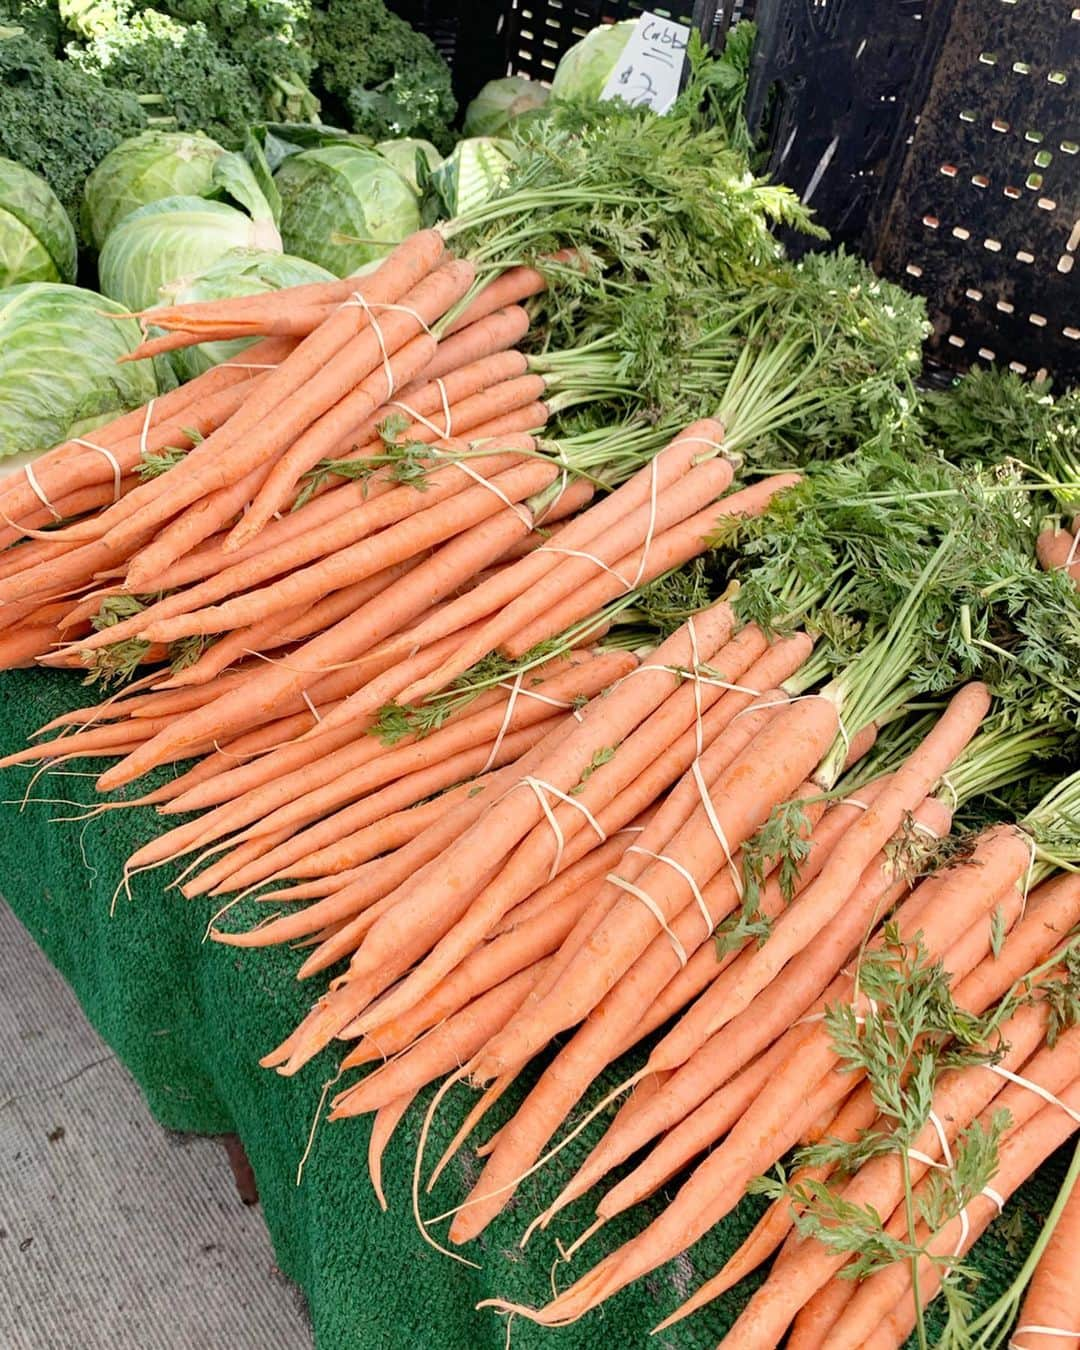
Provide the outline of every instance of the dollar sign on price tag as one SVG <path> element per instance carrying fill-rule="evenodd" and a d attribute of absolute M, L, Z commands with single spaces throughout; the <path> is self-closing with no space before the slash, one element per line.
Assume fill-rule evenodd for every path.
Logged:
<path fill-rule="evenodd" d="M 645 10 L 639 17 L 632 33 L 601 94 L 603 100 L 618 98 L 636 107 L 647 107 L 660 114 L 665 113 L 673 104 L 678 94 L 691 27 L 652 13 Z"/>

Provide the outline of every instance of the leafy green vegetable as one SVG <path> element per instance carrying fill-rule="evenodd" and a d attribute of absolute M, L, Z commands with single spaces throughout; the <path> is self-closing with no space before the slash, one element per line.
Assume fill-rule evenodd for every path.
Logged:
<path fill-rule="evenodd" d="M 45 449 L 71 434 L 83 434 L 110 417 L 144 403 L 160 392 L 153 364 L 147 362 L 117 363 L 117 358 L 133 350 L 142 337 L 136 321 L 112 318 L 121 309 L 98 294 L 67 285 L 36 283 L 0 290 L 0 456 Z"/>
<path fill-rule="evenodd" d="M 287 287 L 332 279 L 332 274 L 315 264 L 293 256 L 246 249 L 234 249 L 225 254 L 197 277 L 183 279 L 173 287 L 165 288 L 165 303 L 182 305 L 234 296 L 255 294 Z M 191 379 L 211 366 L 233 358 L 250 344 L 253 339 L 239 339 L 231 341 L 208 342 L 176 351 L 169 358 L 181 381 Z"/>
<path fill-rule="evenodd" d="M 157 0 L 153 7 L 187 24 L 201 23 L 230 58 L 244 67 L 262 102 L 261 116 L 282 120 L 316 120 L 320 103 L 310 88 L 314 67 L 310 28 L 311 5 L 303 0 Z"/>
<path fill-rule="evenodd" d="M 150 8 L 119 22 L 87 40 L 83 46 L 69 47 L 69 62 L 75 69 L 98 77 L 109 87 L 134 93 L 156 122 L 181 129 L 201 130 L 228 147 L 241 146 L 246 126 L 259 118 L 263 107 L 246 69 L 222 49 L 202 24 L 185 25 Z"/>
<path fill-rule="evenodd" d="M 232 250 L 242 248 L 268 252 L 281 252 L 281 241 L 271 218 L 254 221 L 242 212 L 225 204 L 195 197 L 167 197 L 130 212 L 110 234 L 99 258 L 99 277 L 104 292 L 130 310 L 142 310 L 158 303 L 168 285 L 199 274 Z"/>
<path fill-rule="evenodd" d="M 73 282 L 76 274 L 76 236 L 71 221 L 54 192 L 43 179 L 14 161 L 0 158 L 0 288 L 32 281 Z"/>
<path fill-rule="evenodd" d="M 132 94 L 106 87 L 98 78 L 56 58 L 42 45 L 24 34 L 0 35 L 0 154 L 16 161 L 43 177 L 74 220 L 78 212 L 85 178 L 116 143 L 146 127 L 146 112 Z"/>
<path fill-rule="evenodd" d="M 329 0 L 311 13 L 312 51 L 318 68 L 317 84 L 328 120 L 345 124 L 378 140 L 390 137 L 424 137 L 446 152 L 453 141 L 449 129 L 456 112 L 448 68 L 429 39 L 413 30 L 404 20 L 389 11 L 381 0 Z"/>
<path fill-rule="evenodd" d="M 337 276 L 346 276 L 382 256 L 419 226 L 419 201 L 407 182 L 382 156 L 370 150 L 344 145 L 306 151 L 286 159 L 274 177 L 282 202 L 281 229 L 287 251 L 325 267 Z"/>

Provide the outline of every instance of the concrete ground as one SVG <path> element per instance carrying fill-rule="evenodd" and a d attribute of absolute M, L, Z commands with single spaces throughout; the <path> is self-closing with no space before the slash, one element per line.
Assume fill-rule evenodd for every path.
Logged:
<path fill-rule="evenodd" d="M 223 1147 L 215 1141 L 167 1133 L 154 1122 L 132 1080 L 85 1019 L 72 993 L 0 900 L 0 1345 L 5 1350 L 265 1350 L 311 1350 L 311 1332 L 300 1293 L 277 1269 L 260 1211 L 239 1202 Z"/>

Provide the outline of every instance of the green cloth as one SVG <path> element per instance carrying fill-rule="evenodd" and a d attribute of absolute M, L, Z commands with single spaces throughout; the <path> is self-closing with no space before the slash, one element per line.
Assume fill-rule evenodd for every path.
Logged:
<path fill-rule="evenodd" d="M 291 1031 L 319 991 L 291 978 L 302 957 L 291 950 L 241 951 L 201 940 L 217 902 L 187 901 L 165 886 L 168 869 L 139 876 L 109 911 L 125 858 L 160 831 L 148 809 L 108 811 L 82 824 L 52 819 L 77 812 L 62 805 L 31 804 L 17 809 L 33 773 L 22 767 L 6 771 L 0 850 L 0 891 L 75 992 L 90 1020 L 138 1081 L 157 1120 L 170 1129 L 207 1134 L 236 1132 L 248 1150 L 280 1267 L 306 1291 L 320 1350 L 362 1347 L 419 1350 L 503 1350 L 506 1321 L 475 1304 L 493 1294 L 532 1306 L 549 1298 L 556 1235 L 566 1243 L 587 1225 L 592 1210 L 587 1196 L 521 1252 L 517 1243 L 526 1224 L 566 1181 L 600 1131 L 598 1122 L 523 1186 L 504 1214 L 465 1253 L 481 1267 L 473 1270 L 425 1245 L 412 1219 L 410 1189 L 422 1111 L 415 1103 L 387 1151 L 383 1171 L 390 1212 L 379 1213 L 366 1175 L 367 1119 L 320 1125 L 299 1187 L 295 1179 L 323 1083 L 337 1070 L 333 1046 L 292 1080 L 260 1068 L 256 1060 Z M 761 1213 L 761 1201 L 748 1200 L 690 1252 L 619 1294 L 604 1309 L 563 1330 L 550 1331 L 515 1317 L 510 1344 L 517 1350 L 543 1345 L 572 1350 L 594 1347 L 714 1347 L 747 1297 L 750 1282 L 651 1341 L 646 1332 L 724 1262 Z M 98 697 L 67 674 L 35 671 L 4 674 L 0 745 L 5 753 L 22 745 L 30 732 L 60 712 Z M 1060 1160 L 1016 1199 L 977 1250 L 985 1278 L 977 1302 L 1002 1290 L 1037 1232 L 1060 1173 Z M 640 1210 L 611 1225 L 553 1275 L 560 1288 L 643 1225 Z M 429 1216 L 460 1202 L 478 1171 L 474 1153 L 461 1152 L 423 1208 Z M 424 1155 L 428 1170 L 464 1114 L 468 1089 L 457 1087 L 435 1119 Z M 92 778 L 49 773 L 36 780 L 31 796 L 94 803 Z M 252 902 L 233 911 L 238 928 L 261 917 Z M 83 773 L 101 765 L 76 760 L 62 768 Z M 494 1119 L 504 1120 L 515 1098 Z"/>

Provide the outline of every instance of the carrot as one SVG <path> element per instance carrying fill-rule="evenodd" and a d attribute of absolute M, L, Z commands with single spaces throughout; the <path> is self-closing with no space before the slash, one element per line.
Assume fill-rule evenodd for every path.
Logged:
<path fill-rule="evenodd" d="M 501 1132 L 499 1142 L 451 1231 L 452 1240 L 459 1243 L 475 1236 L 509 1199 L 516 1180 L 534 1163 L 551 1134 L 607 1063 L 644 1031 L 638 1014 L 675 974 L 679 966 L 672 940 L 662 934 L 593 1010 L 568 1045 L 558 1055 L 525 1102 Z M 711 920 L 703 926 L 701 913 L 693 903 L 671 922 L 670 931 L 687 955 L 693 952 L 710 938 L 715 921 L 737 897 L 728 877 L 703 888 L 703 900 Z M 648 828 L 640 837 L 643 847 L 649 834 Z M 662 817 L 663 806 L 653 818 L 654 823 Z M 626 1035 L 627 1026 L 635 1029 L 632 1038 Z"/>
<path fill-rule="evenodd" d="M 282 465 L 304 462 L 304 469 L 332 452 L 392 391 L 393 382 L 422 368 L 433 350 L 434 340 L 423 333 L 392 354 L 394 360 L 376 368 L 306 426 L 300 426 L 292 446 L 279 458 L 271 457 L 252 466 L 248 473 L 230 484 L 222 484 L 217 491 L 192 506 L 128 567 L 128 584 L 136 588 L 173 564 L 196 543 L 229 524 L 235 514 L 248 503 L 239 521 L 220 544 L 224 555 L 244 551 L 279 509 L 283 509 L 291 499 L 294 483 Z"/>
<path fill-rule="evenodd" d="M 687 684 L 633 734 L 640 748 L 653 756 L 647 767 L 641 767 L 628 740 L 597 782 L 581 794 L 604 821 L 619 799 L 606 809 L 595 794 L 602 785 L 606 795 L 637 775 L 634 789 L 640 810 L 650 805 L 669 783 L 681 777 L 697 757 L 702 778 L 708 784 L 730 765 L 761 724 L 775 711 L 770 707 L 740 720 L 736 729 L 731 725 L 755 698 L 750 685 L 788 677 L 808 656 L 812 644 L 803 634 L 784 639 L 763 651 L 764 636 L 751 624 L 724 646 L 708 663 L 718 682 L 699 689 Z M 528 1021 L 565 967 L 581 951 L 594 930 L 622 897 L 622 891 L 611 883 L 582 921 L 583 927 L 572 935 L 573 945 L 563 949 L 518 1016 L 475 1066 L 474 1076 L 479 1080 L 499 1074 L 500 1068 L 493 1057 L 503 1039 L 528 1029 Z M 645 868 L 650 855 L 643 848 L 662 849 L 673 834 L 687 823 L 699 802 L 699 788 L 691 776 L 679 781 L 649 823 L 649 829 L 632 854 L 624 860 L 621 875 L 633 883 Z M 700 724 L 702 753 L 698 758 L 698 730 L 693 715 L 691 728 L 679 736 L 689 704 L 696 715 L 698 697 L 704 713 Z M 676 737 L 661 756 L 650 750 L 656 739 Z M 730 689 L 716 697 L 726 682 L 746 680 L 746 685 Z M 613 818 L 626 824 L 625 807 Z M 546 847 L 546 835 L 542 829 L 537 841 Z M 617 767 L 621 776 L 610 776 Z"/>
<path fill-rule="evenodd" d="M 733 471 L 729 461 L 714 458 L 689 470 L 677 483 L 659 493 L 655 501 L 649 501 L 636 508 L 591 543 L 587 558 L 562 554 L 563 545 L 555 541 L 540 548 L 539 553 L 554 553 L 557 561 L 518 598 L 492 617 L 467 649 L 413 690 L 406 691 L 405 698 L 420 697 L 438 687 L 434 681 L 447 681 L 471 665 L 479 652 L 494 650 L 539 611 L 543 612 L 592 578 L 598 568 L 605 572 L 637 541 L 648 537 L 651 528 L 660 531 L 690 516 L 706 502 L 714 499 L 730 484 Z M 633 574 L 622 578 L 626 591 L 633 588 Z"/>
<path fill-rule="evenodd" d="M 426 1031 L 508 977 L 550 955 L 564 938 L 591 896 L 592 888 L 586 887 L 567 893 L 547 909 L 474 951 L 440 986 L 401 1017 L 381 1023 L 378 1031 L 364 1036 L 343 1062 L 342 1067 L 354 1067 L 403 1051 Z"/>
<path fill-rule="evenodd" d="M 779 642 L 761 654 L 765 646 L 763 635 L 752 625 L 740 631 L 709 663 L 718 682 L 744 680 L 749 684 L 786 678 L 809 652 L 809 643 L 796 638 Z M 527 1020 L 600 921 L 622 894 L 609 884 L 590 904 L 515 1017 Z M 621 1042 L 622 1050 L 677 1011 L 709 981 L 715 963 L 710 953 L 698 952 L 683 971 L 652 1001 L 650 1014 L 640 1025 L 643 1029 Z M 702 742 L 707 747 L 701 761 L 706 779 L 719 772 L 737 753 L 738 744 L 716 742 L 720 732 L 754 696 L 732 689 L 702 717 Z M 647 801 L 661 791 L 673 773 L 678 775 L 693 758 L 696 748 L 696 735 L 692 730 L 679 739 L 644 775 L 642 799 Z M 685 780 L 678 785 L 648 824 L 666 837 L 688 817 L 696 801 L 696 788 L 688 792 Z M 499 1073 L 447 1151 L 452 1154 L 493 1102 L 500 1097 L 515 1075 Z M 666 936 L 657 940 L 642 961 L 658 957 L 664 970 L 673 953 Z M 621 868 L 624 875 L 633 879 L 647 855 L 637 852 L 624 858 Z M 686 934 L 680 928 L 678 935 L 690 951 L 700 937 L 699 926 L 691 917 Z M 496 1073 L 481 1054 L 473 1066 L 472 1077 L 481 1082 Z M 702 704 L 707 708 L 717 685 L 705 688 Z M 441 1169 L 442 1162 L 436 1167 L 431 1184 Z M 705 963 L 697 960 L 702 954 L 709 958 Z"/>
<path fill-rule="evenodd" d="M 1033 891 L 1022 919 L 1009 934 L 997 961 L 991 965 L 980 966 L 958 984 L 954 992 L 954 999 L 960 1008 L 980 1012 L 1009 989 L 1013 983 L 1046 960 L 1080 920 L 1080 874 L 1065 873 L 1044 883 Z"/>
<path fill-rule="evenodd" d="M 1047 1245 L 1040 1258 L 1024 1299 L 1016 1328 L 1011 1339 L 1017 1350 L 1073 1350 L 1077 1337 L 1077 1302 L 1075 1284 L 1076 1254 L 1080 1247 L 1080 1188 L 1073 1185 L 1066 1198 Z M 1058 1328 L 1061 1335 L 1048 1334 L 1034 1329 L 1041 1327 Z"/>
<path fill-rule="evenodd" d="M 420 996 L 460 959 L 457 952 L 467 952 L 474 941 L 480 941 L 509 908 L 529 891 L 529 879 L 544 863 L 554 867 L 573 859 L 592 846 L 592 836 L 586 832 L 586 817 L 559 805 L 554 813 L 559 823 L 559 840 L 549 822 L 539 825 L 490 887 L 486 888 L 393 995 L 395 1002 L 406 1007 L 408 999 Z M 601 836 L 625 825 L 653 801 L 664 786 L 673 781 L 694 755 L 693 732 L 676 747 L 674 754 L 663 753 L 649 761 L 649 747 L 655 745 L 655 727 L 646 723 L 636 735 L 627 738 L 603 773 L 592 773 L 574 799 L 578 807 L 595 814 Z M 753 736 L 754 722 L 748 718 L 746 727 L 737 728 L 746 740 Z M 498 1070 L 511 1065 L 497 1061 L 493 1046 L 489 1052 Z M 650 830 L 661 828 L 654 817 Z M 734 726 L 730 736 L 739 744 Z M 516 1067 L 520 1059 L 510 1061 Z"/>
<path fill-rule="evenodd" d="M 231 386 L 246 386 L 261 373 L 225 365 L 213 368 L 191 381 L 95 429 L 86 439 L 110 449 L 133 437 L 140 441 L 145 431 L 148 441 L 163 423 L 189 424 L 192 412 Z M 72 471 L 73 465 L 79 464 L 81 481 L 109 481 L 114 473 L 106 458 L 71 439 L 58 445 L 33 461 L 34 476 L 47 497 L 72 489 L 77 481 Z M 0 510 L 15 519 L 41 505 L 40 499 L 32 488 L 24 470 L 17 470 L 0 480 Z M 251 349 L 249 356 L 253 362 L 276 363 L 290 352 L 295 344 L 287 341 L 271 340 Z M 81 477 L 85 470 L 101 474 L 98 480 Z"/>
<path fill-rule="evenodd" d="M 816 1242 L 804 1242 L 791 1249 L 783 1261 L 783 1280 L 770 1281 L 754 1298 L 737 1324 L 741 1343 L 757 1345 L 757 1337 L 790 1316 L 844 1263 L 845 1255 L 831 1252 Z M 944 1075 L 935 1089 L 935 1109 L 951 1139 L 989 1102 L 999 1095 L 1000 1082 L 994 1083 L 993 1075 L 981 1068 L 973 1074 L 963 1070 Z M 843 1196 L 855 1203 L 870 1203 L 889 1214 L 902 1197 L 903 1181 L 897 1156 L 883 1155 L 866 1164 L 843 1190 Z M 1032 1048 L 1032 1031 L 1037 1039 L 1045 1019 L 1045 1010 L 1021 1010 L 1024 1016 L 1015 1026 L 1017 1042 L 1007 1050 L 1003 1065 L 1022 1064 Z M 940 1148 L 935 1126 L 929 1123 L 911 1147 L 933 1157 Z M 917 1179 L 927 1168 L 912 1155 L 912 1176 Z M 955 958 L 946 957 L 946 964 L 955 964 Z"/>
<path fill-rule="evenodd" d="M 438 854 L 445 845 L 444 838 L 437 848 L 432 849 L 426 863 L 419 869 L 411 869 L 395 888 L 348 925 L 338 937 L 326 943 L 303 964 L 298 972 L 298 978 L 304 978 L 335 963 L 341 957 L 352 954 L 350 974 L 354 968 L 360 940 L 376 920 L 393 909 L 412 886 L 437 874 Z M 548 734 L 517 761 L 500 772 L 508 775 L 506 780 L 493 774 L 490 787 L 493 801 L 496 785 L 501 791 L 504 781 L 513 782 L 514 775 L 527 772 L 567 736 L 569 728 L 565 721 L 556 720 L 556 724 Z M 260 1062 L 267 1064 L 282 1062 L 291 1055 L 293 1045 L 302 1037 L 295 1032 L 283 1046 Z M 455 817 L 468 823 L 473 817 L 467 817 L 463 805 L 455 808 Z M 455 822 L 452 838 L 456 838 L 461 826 Z M 349 1023 L 348 1015 L 342 1017 L 342 1026 Z"/>
<path fill-rule="evenodd" d="M 334 841 L 347 813 L 327 814 L 352 801 L 366 815 L 365 796 L 376 787 L 479 746 L 494 758 L 499 737 L 547 720 L 558 709 L 572 710 L 576 697 L 593 697 L 613 681 L 633 670 L 638 662 L 629 652 L 610 652 L 575 666 L 516 697 L 512 687 L 508 695 L 496 689 L 490 706 L 477 711 L 467 707 L 431 735 L 404 737 L 389 749 L 372 737 L 364 738 L 354 747 L 337 752 L 322 779 L 322 785 L 295 794 L 294 784 L 277 784 L 276 798 L 282 804 L 272 812 L 265 803 L 251 834 L 288 825 L 293 831 L 313 820 L 321 822 L 294 836 L 285 861 L 293 861 Z M 281 859 L 266 859 L 281 867 Z"/>
<path fill-rule="evenodd" d="M 815 982 L 820 970 L 827 970 L 826 983 L 831 979 L 855 943 L 854 938 L 843 952 L 825 950 L 825 934 L 830 932 L 839 946 L 848 939 L 847 921 L 857 924 L 850 906 L 855 896 L 874 907 L 872 897 L 877 891 L 890 890 L 888 858 L 879 854 L 864 869 L 856 886 L 842 902 L 843 908 L 822 928 L 812 944 L 803 949 L 776 977 L 776 989 L 793 989 L 807 979 Z M 713 1029 L 717 1008 L 724 1008 L 733 991 L 740 988 L 755 957 L 755 947 L 748 945 L 737 963 L 722 980 L 716 982 L 690 1014 L 679 1023 L 651 1053 L 648 1067 L 654 1071 L 672 1071 L 693 1062 L 693 1056 L 711 1041 L 716 1045 L 722 1028 Z M 947 832 L 950 822 L 949 814 L 937 799 L 927 799 L 914 813 L 916 819 L 939 836 Z M 753 1033 L 761 1014 L 754 1015 L 753 1010 L 758 1007 L 758 994 L 733 1021 Z M 855 799 L 869 806 L 892 782 L 892 775 L 879 782 L 873 794 L 865 789 Z M 770 918 L 782 915 L 786 908 L 773 896 Z M 858 808 L 853 805 L 847 809 L 854 813 Z"/>
<path fill-rule="evenodd" d="M 441 426 L 441 436 L 450 437 L 455 434 L 456 415 L 452 412 L 448 423 L 445 409 L 452 409 L 486 390 L 526 375 L 528 371 L 528 359 L 517 350 L 497 350 L 483 355 L 462 365 L 451 368 L 444 378 L 435 379 L 429 376 L 430 364 L 416 379 L 396 392 L 396 399 L 387 405 L 410 417 L 418 428 L 422 425 L 420 418 L 432 419 Z M 379 440 L 379 427 L 387 415 L 381 409 L 355 431 L 355 443 L 360 445 Z M 529 402 L 543 392 L 543 384 L 530 386 L 535 392 L 524 402 Z"/>
<path fill-rule="evenodd" d="M 424 378 L 431 380 L 442 378 L 458 368 L 496 352 L 512 347 L 524 337 L 529 327 L 529 316 L 521 306 L 511 305 L 496 310 L 459 328 L 451 335 L 442 335 L 434 358 L 424 373 Z"/>
<path fill-rule="evenodd" d="M 352 742 L 356 737 L 340 732 L 283 746 L 256 765 L 239 766 L 214 787 L 183 797 L 173 809 L 178 813 L 220 807 L 222 813 L 204 817 L 201 825 L 208 837 L 222 837 L 259 819 L 263 812 L 289 798 L 280 796 L 298 782 L 316 786 L 322 779 L 308 766 Z M 392 702 L 395 683 L 408 676 L 390 668 L 376 679 L 385 695 L 381 703 Z M 417 665 L 425 655 L 428 660 L 438 660 L 438 653 L 418 654 Z M 326 679 L 327 687 L 333 678 L 340 684 L 347 670 Z M 317 694 L 324 682 L 312 686 L 313 694 Z M 298 770 L 304 771 L 301 778 L 289 777 Z M 367 675 L 361 671 L 355 678 L 362 681 Z M 324 763 L 325 769 L 332 774 L 334 766 Z M 252 795 L 260 790 L 273 795 Z"/>
<path fill-rule="evenodd" d="M 788 1201 L 776 1202 L 751 1238 L 729 1263 L 715 1278 L 706 1282 L 661 1325 L 666 1327 L 686 1317 L 716 1297 L 769 1255 L 794 1222 Z M 951 1122 L 947 1137 L 957 1134 L 989 1103 L 1000 1097 L 1001 1080 L 982 1068 L 954 1070 L 944 1073 L 935 1088 L 934 1108 L 938 1113 L 960 1111 L 963 1118 Z M 995 1042 L 1006 1054 L 1000 1061 L 1004 1068 L 1019 1071 L 1045 1037 L 1046 1006 L 1030 1005 L 1022 1008 L 1000 1028 Z M 845 1102 L 828 1133 L 831 1137 L 850 1142 L 874 1123 L 877 1108 L 865 1083 Z M 786 1249 L 775 1267 L 778 1279 L 788 1260 L 802 1259 L 802 1243 Z M 793 1179 L 823 1179 L 830 1171 L 826 1167 L 802 1169 Z M 933 1157 L 940 1153 L 940 1142 L 929 1125 L 928 1136 L 934 1135 L 930 1147 Z M 820 1290 L 848 1282 L 834 1279 L 820 1285 Z"/>
<path fill-rule="evenodd" d="M 778 1157 L 828 1103 L 827 1097 L 800 1116 L 797 1103 L 805 1102 L 804 1085 L 830 1075 L 837 1061 L 829 1037 L 819 1024 L 812 1024 L 790 1039 L 786 1069 L 776 1073 L 731 1130 L 726 1139 L 695 1171 L 666 1211 L 631 1242 L 598 1264 L 538 1315 L 545 1322 L 581 1313 L 691 1244 L 737 1200 L 746 1181 L 760 1169 L 763 1156 Z M 902 936 L 905 932 L 905 910 L 917 915 L 926 949 L 932 956 L 943 947 L 942 931 L 966 930 L 1017 879 L 1026 863 L 1026 851 L 1015 829 L 988 830 L 965 865 L 953 869 L 949 882 L 936 889 L 940 904 L 923 909 L 913 902 L 919 892 L 898 911 L 896 921 Z M 800 1293 L 789 1312 L 788 1293 L 797 1298 L 794 1284 L 777 1305 L 781 1332 L 803 1299 Z M 827 1000 L 851 996 L 853 982 L 837 981 Z M 755 1324 L 755 1345 L 776 1343 L 772 1332 Z M 845 1097 L 853 1084 L 841 1081 L 839 1093 Z M 972 876 L 978 877 L 977 893 L 972 893 Z M 764 1301 L 776 1300 L 775 1290 Z"/>
<path fill-rule="evenodd" d="M 658 509 L 669 488 L 680 482 L 703 453 L 703 441 L 717 444 L 722 433 L 719 424 L 706 421 L 692 425 L 607 498 L 581 515 L 566 529 L 557 552 L 551 547 L 542 548 L 516 565 L 513 578 L 506 578 L 512 589 L 503 601 L 526 597 L 549 574 L 567 563 L 566 549 L 594 552 L 610 531 L 630 520 L 634 523 L 628 533 L 635 539 L 645 539 L 655 494 Z M 478 639 L 451 662 L 405 694 L 406 699 L 414 700 L 436 691 L 493 649 L 504 635 L 496 618 L 485 632 L 483 643 Z M 626 592 L 627 584 L 620 582 L 620 592 Z M 627 537 L 625 530 L 615 538 Z M 730 465 L 726 474 L 730 482 Z"/>
<path fill-rule="evenodd" d="M 465 305 L 461 311 L 443 330 L 444 337 L 450 336 L 500 310 L 509 305 L 515 305 L 547 289 L 547 280 L 536 268 L 525 266 L 515 266 L 508 269 L 489 282 Z"/>
<path fill-rule="evenodd" d="M 364 283 L 371 280 L 370 274 L 362 278 L 352 275 L 340 280 L 310 283 L 286 288 L 280 291 L 191 303 L 179 306 L 153 307 L 134 316 L 151 319 L 158 326 L 178 326 L 193 325 L 196 329 L 210 323 L 230 322 L 246 317 L 250 323 L 259 321 L 267 314 L 288 313 L 298 307 L 331 307 L 341 305 L 360 291 L 370 300 L 374 299 L 365 289 Z M 430 266 L 434 266 L 439 254 L 437 241 L 429 238 L 420 241 L 427 248 L 435 247 L 436 255 Z M 387 257 L 404 261 L 404 255 L 397 249 Z"/>
<path fill-rule="evenodd" d="M 382 1183 L 382 1157 L 395 1129 L 415 1098 L 416 1093 L 406 1093 L 381 1108 L 373 1121 L 368 1147 L 368 1167 L 370 1180 L 380 1209 L 384 1212 L 388 1209 Z"/>
<path fill-rule="evenodd" d="M 786 1200 L 778 1200 L 773 1203 L 745 1241 L 716 1276 L 704 1283 L 683 1305 L 656 1327 L 658 1331 L 681 1320 L 734 1286 L 773 1254 L 794 1226 L 795 1214 L 792 1204 Z M 840 1142 L 852 1143 L 877 1120 L 877 1107 L 865 1082 L 842 1103 L 823 1135 Z M 827 1179 L 833 1169 L 826 1165 L 800 1168 L 791 1175 L 792 1185 Z"/>
<path fill-rule="evenodd" d="M 280 880 L 292 875 L 288 864 L 299 856 L 301 862 L 314 841 L 327 848 L 357 828 L 372 823 L 383 811 L 400 809 L 480 772 L 491 762 L 496 766 L 511 762 L 545 736 L 560 719 L 549 718 L 504 736 L 492 760 L 492 744 L 481 744 L 434 762 L 361 799 L 345 810 L 298 836 L 288 827 L 258 833 L 240 842 L 237 852 L 246 851 L 248 842 L 273 839 L 278 842 L 267 844 L 240 867 L 216 879 L 221 891 L 245 889 L 260 880 Z M 184 894 L 190 896 L 206 893 L 208 887 L 200 877 L 183 887 Z M 296 872 L 302 876 L 306 873 L 298 867 Z"/>
<path fill-rule="evenodd" d="M 533 402 L 518 409 L 499 415 L 471 428 L 469 434 L 474 443 L 480 447 L 488 443 L 499 443 L 506 436 L 525 432 L 536 434 L 543 430 L 550 415 L 550 409 L 545 402 Z"/>
<path fill-rule="evenodd" d="M 305 936 L 322 924 L 356 916 L 389 895 L 420 868 L 430 862 L 445 845 L 484 810 L 493 793 L 511 780 L 513 764 L 491 774 L 482 776 L 442 795 L 435 802 L 409 808 L 397 814 L 401 817 L 429 813 L 422 827 L 401 841 L 392 854 L 338 875 L 342 885 L 321 898 L 318 903 L 244 933 L 227 933 L 211 929 L 211 937 L 228 945 L 248 947 L 264 946 Z M 374 828 L 386 831 L 393 848 L 394 815 L 382 818 Z M 302 971 L 298 979 L 316 971 Z"/>
<path fill-rule="evenodd" d="M 1061 571 L 1075 583 L 1080 586 L 1080 551 L 1077 547 L 1076 535 L 1064 529 L 1054 529 L 1041 532 L 1036 540 L 1036 554 L 1041 567 L 1047 571 Z"/>
<path fill-rule="evenodd" d="M 447 1019 L 405 1053 L 334 1098 L 329 1119 L 334 1120 L 360 1114 L 370 1109 L 375 1101 L 386 1102 L 427 1084 L 467 1060 L 516 1007 L 543 970 L 542 961 L 512 976 Z"/>
<path fill-rule="evenodd" d="M 657 536 L 648 550 L 639 548 L 616 561 L 614 570 L 621 576 L 640 576 L 639 585 L 644 585 L 658 576 L 691 560 L 705 551 L 708 540 L 726 519 L 735 516 L 753 517 L 764 513 L 775 495 L 801 480 L 797 474 L 777 474 L 736 492 Z M 526 650 L 601 609 L 606 603 L 624 593 L 625 589 L 618 577 L 602 572 L 571 596 L 503 642 L 501 650 L 507 654 Z"/>

